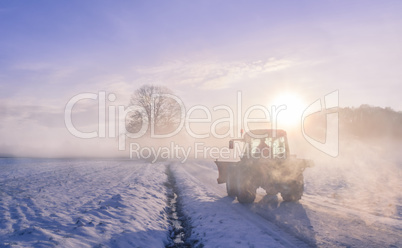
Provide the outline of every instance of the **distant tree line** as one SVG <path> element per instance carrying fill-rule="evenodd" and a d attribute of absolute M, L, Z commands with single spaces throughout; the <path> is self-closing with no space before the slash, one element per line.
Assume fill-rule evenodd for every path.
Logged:
<path fill-rule="evenodd" d="M 339 132 L 341 136 L 352 136 L 360 139 L 371 138 L 387 138 L 402 139 L 402 112 L 394 110 L 388 107 L 384 108 L 371 106 L 366 104 L 356 108 L 352 107 L 338 108 L 339 118 Z M 317 133 L 322 134 L 325 132 L 326 124 L 326 117 L 325 113 L 318 113 L 306 118 L 305 126 L 312 134 Z"/>
<path fill-rule="evenodd" d="M 386 108 L 376 107 L 364 104 L 357 108 L 339 108 L 339 122 L 340 130 L 345 133 L 354 135 L 361 138 L 371 138 L 392 137 L 402 139 L 402 112 L 398 112 L 388 107 Z"/>

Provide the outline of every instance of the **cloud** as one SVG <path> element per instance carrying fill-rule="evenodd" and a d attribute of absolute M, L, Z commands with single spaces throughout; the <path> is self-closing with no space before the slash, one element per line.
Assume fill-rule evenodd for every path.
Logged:
<path fill-rule="evenodd" d="M 2 99 L 0 102 L 0 115 L 3 119 L 0 123 L 0 156 L 32 156 L 36 157 L 69 156 L 97 156 L 101 154 L 105 156 L 117 154 L 117 145 L 115 139 L 97 139 L 83 140 L 72 135 L 65 126 L 64 119 L 64 104 L 55 105 L 52 103 L 46 104 L 42 103 L 32 104 L 14 99 Z M 97 131 L 98 125 L 98 105 L 97 101 L 89 100 L 81 100 L 73 108 L 72 120 L 75 128 L 82 132 L 88 132 Z"/>
<path fill-rule="evenodd" d="M 43 62 L 21 62 L 23 63 L 14 64 L 12 67 L 11 65 L 11 69 L 16 70 L 28 71 L 37 72 L 41 72 L 45 71 L 52 70 L 55 68 L 55 65 L 49 63 Z"/>
<path fill-rule="evenodd" d="M 139 85 L 135 83 L 129 83 L 127 78 L 119 74 L 114 75 L 103 75 L 95 80 L 97 81 L 96 86 L 97 90 L 104 90 L 108 94 L 112 93 L 116 96 L 116 100 L 113 103 L 113 105 L 120 105 L 124 106 L 128 104 L 131 96 L 136 89 Z"/>
<path fill-rule="evenodd" d="M 241 80 L 256 77 L 263 74 L 285 69 L 294 65 L 294 61 L 290 60 L 270 58 L 271 59 L 248 62 L 205 62 L 188 63 L 185 61 L 174 61 L 160 66 L 150 67 L 137 67 L 134 69 L 144 83 L 150 83 L 165 82 L 170 84 L 183 85 L 190 85 L 196 88 L 206 90 L 212 90 L 229 88 L 233 84 Z"/>
<path fill-rule="evenodd" d="M 30 129 L 30 126 L 35 125 L 45 128 L 65 128 L 64 118 L 65 102 L 44 101 L 45 100 L 32 102 L 32 99 L 23 100 L 18 98 L 13 99 L 4 99 L 0 100 L 0 116 L 2 116 L 2 122 L 0 122 L 0 127 L 7 126 L 10 128 L 21 128 L 21 130 L 26 130 Z M 90 126 L 97 122 L 98 106 L 98 100 L 81 100 L 74 105 L 72 119 L 82 126 Z"/>
<path fill-rule="evenodd" d="M 63 128 L 64 126 L 63 112 L 59 109 L 47 106 L 31 105 L 9 105 L 2 105 L 0 108 L 0 116 L 2 116 L 2 121 L 0 127 L 4 132 L 19 133 L 38 132 L 32 127 L 39 127 L 48 129 L 59 128 Z"/>
<path fill-rule="evenodd" d="M 46 89 L 47 92 L 50 89 L 55 89 L 60 85 L 65 85 L 75 80 L 80 75 L 80 67 L 76 65 L 63 64 L 55 62 L 51 63 L 39 61 L 34 62 L 19 62 L 5 67 L 0 70 L 4 75 L 3 78 L 0 74 L 0 82 L 7 82 L 8 85 L 4 87 L 10 91 L 26 92 L 29 93 L 35 92 L 39 93 L 43 93 L 46 91 L 37 92 L 38 89 Z"/>

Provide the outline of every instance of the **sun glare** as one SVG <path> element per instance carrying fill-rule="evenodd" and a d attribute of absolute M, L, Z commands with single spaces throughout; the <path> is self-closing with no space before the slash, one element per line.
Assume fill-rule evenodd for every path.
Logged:
<path fill-rule="evenodd" d="M 302 114 L 306 106 L 299 94 L 287 92 L 279 95 L 272 101 L 271 106 L 275 106 L 277 109 L 281 106 L 286 106 L 286 109 L 280 111 L 276 117 L 277 123 L 284 126 L 294 126 L 300 124 L 301 120 Z"/>

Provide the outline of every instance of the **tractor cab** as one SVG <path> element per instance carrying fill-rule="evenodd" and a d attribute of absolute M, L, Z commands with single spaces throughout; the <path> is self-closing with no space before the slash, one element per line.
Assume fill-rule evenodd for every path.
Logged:
<path fill-rule="evenodd" d="M 253 130 L 246 133 L 242 139 L 234 139 L 229 141 L 229 148 L 234 150 L 235 146 L 235 142 L 242 143 L 242 151 L 240 157 L 242 160 L 245 159 L 286 159 L 290 154 L 286 132 L 283 130 L 275 129 L 263 129 L 259 130 Z"/>

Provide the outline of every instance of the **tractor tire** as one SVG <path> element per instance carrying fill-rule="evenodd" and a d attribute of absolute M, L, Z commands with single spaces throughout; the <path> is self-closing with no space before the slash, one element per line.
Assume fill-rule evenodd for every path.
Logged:
<path fill-rule="evenodd" d="M 250 174 L 250 173 L 243 171 L 238 171 L 237 176 L 237 198 L 240 203 L 244 204 L 253 203 L 256 197 L 256 189 L 253 185 L 252 182 L 252 178 Z"/>
<path fill-rule="evenodd" d="M 236 179 L 236 175 L 235 170 L 231 170 L 233 171 L 230 171 L 227 177 L 226 182 L 226 187 L 227 193 L 229 197 L 236 197 L 237 195 Z"/>
<path fill-rule="evenodd" d="M 302 175 L 300 176 L 299 176 L 298 180 L 293 182 L 289 185 L 289 189 L 291 189 L 287 192 L 281 192 L 281 195 L 284 201 L 289 202 L 295 202 L 301 199 L 304 189 L 304 184 L 303 175 Z"/>

